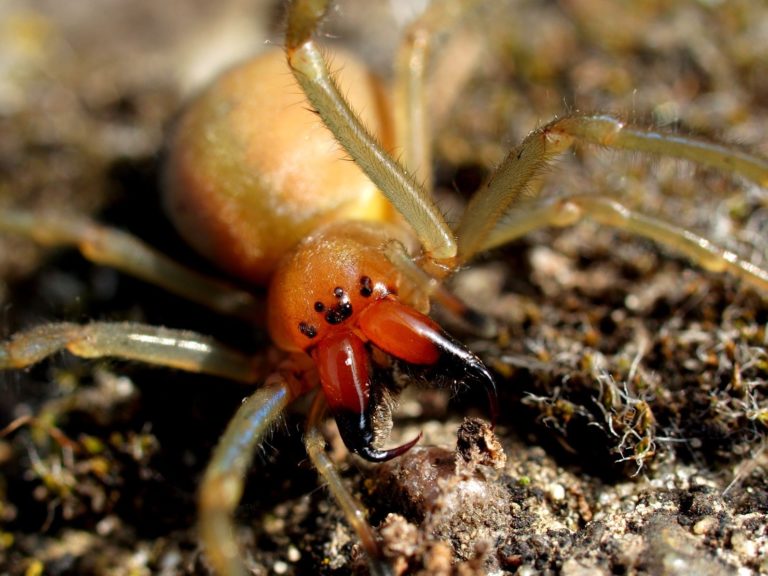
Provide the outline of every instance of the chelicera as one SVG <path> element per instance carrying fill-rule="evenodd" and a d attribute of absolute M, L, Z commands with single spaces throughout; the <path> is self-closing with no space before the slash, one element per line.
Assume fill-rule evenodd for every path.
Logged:
<path fill-rule="evenodd" d="M 252 451 L 289 402 L 321 386 L 310 415 L 306 440 L 307 451 L 360 536 L 375 572 L 387 572 L 360 508 L 342 484 L 324 452 L 317 428 L 327 403 L 349 450 L 373 462 L 390 459 L 408 450 L 419 438 L 392 449 L 383 448 L 386 425 L 375 351 L 411 365 L 484 386 L 493 399 L 494 382 L 481 361 L 428 317 L 430 301 L 435 301 L 473 325 L 483 322 L 439 284 L 477 254 L 542 226 L 571 224 L 586 216 L 664 243 L 707 269 L 728 271 L 763 289 L 768 288 L 768 272 L 684 229 L 632 212 L 612 199 L 576 195 L 548 203 L 520 204 L 521 195 L 552 158 L 577 141 L 680 158 L 736 173 L 763 185 L 768 183 L 768 161 L 723 145 L 631 126 L 607 115 L 571 115 L 534 130 L 504 161 L 473 198 L 455 229 L 449 227 L 428 191 L 430 158 L 425 136 L 424 64 L 435 21 L 450 26 L 473 2 L 455 2 L 460 9 L 454 17 L 416 21 L 405 41 L 396 80 L 396 143 L 385 111 L 379 118 L 380 90 L 354 61 L 345 59 L 338 82 L 313 37 L 329 2 L 298 0 L 290 4 L 284 54 L 274 51 L 231 71 L 191 104 L 176 129 L 165 179 L 168 208 L 179 231 L 199 251 L 245 282 L 270 285 L 266 304 L 243 291 L 178 266 L 131 237 L 81 218 L 50 218 L 9 210 L 0 213 L 0 228 L 52 244 L 76 244 L 92 260 L 111 264 L 227 314 L 266 318 L 269 334 L 281 356 L 268 367 L 196 333 L 134 324 L 45 325 L 17 335 L 0 347 L 0 367 L 23 368 L 62 348 L 84 357 L 117 356 L 227 377 L 260 386 L 235 414 L 211 460 L 200 491 L 201 534 L 210 561 L 219 573 L 242 574 L 232 521 Z M 286 80 L 289 69 L 321 123 Z M 333 137 L 355 162 L 339 162 Z M 401 162 L 386 151 L 396 144 Z M 352 87 L 364 94 L 343 98 Z"/>

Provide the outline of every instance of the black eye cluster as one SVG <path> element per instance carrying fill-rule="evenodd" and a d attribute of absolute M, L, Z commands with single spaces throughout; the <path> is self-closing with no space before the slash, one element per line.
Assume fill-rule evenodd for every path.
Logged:
<path fill-rule="evenodd" d="M 322 301 L 316 301 L 313 306 L 315 311 L 324 315 L 325 322 L 331 325 L 339 324 L 349 318 L 353 313 L 353 308 L 347 292 L 341 287 L 335 287 L 333 291 L 333 296 L 335 303 L 330 306 L 326 306 Z M 359 294 L 366 298 L 370 297 L 373 293 L 374 284 L 372 280 L 369 276 L 362 276 L 359 281 L 360 285 Z M 299 323 L 299 331 L 305 336 L 310 339 L 316 337 L 318 332 L 316 326 L 307 322 L 303 321 Z"/>
<path fill-rule="evenodd" d="M 347 292 L 340 287 L 336 287 L 333 292 L 333 295 L 337 302 L 325 311 L 325 321 L 329 324 L 334 325 L 339 324 L 351 316 L 353 312 L 353 308 L 348 296 Z M 317 304 L 323 304 L 319 302 L 315 302 L 315 307 L 317 310 Z"/>

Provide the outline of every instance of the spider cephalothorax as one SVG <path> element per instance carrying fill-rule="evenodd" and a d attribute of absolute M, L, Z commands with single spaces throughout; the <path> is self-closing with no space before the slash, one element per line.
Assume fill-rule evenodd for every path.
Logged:
<path fill-rule="evenodd" d="M 484 385 L 492 396 L 494 387 L 491 376 L 475 356 L 447 334 L 432 320 L 419 310 L 429 306 L 423 287 L 414 286 L 387 255 L 385 247 L 392 242 L 414 244 L 403 229 L 390 225 L 353 220 L 325 227 L 303 241 L 281 261 L 273 277 L 268 298 L 268 325 L 275 344 L 286 350 L 305 351 L 315 361 L 325 396 L 347 447 L 369 460 L 380 461 L 394 457 L 408 449 L 415 441 L 389 451 L 375 448 L 374 414 L 383 398 L 374 388 L 383 384 L 375 382 L 370 350 L 371 345 L 401 361 L 419 366 L 438 367 Z"/>

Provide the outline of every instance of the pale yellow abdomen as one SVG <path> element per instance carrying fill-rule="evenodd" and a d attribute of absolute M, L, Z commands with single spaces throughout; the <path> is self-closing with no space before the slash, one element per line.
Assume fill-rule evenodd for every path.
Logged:
<path fill-rule="evenodd" d="M 309 233 L 325 223 L 339 219 L 381 220 L 391 218 L 391 207 L 366 176 L 346 156 L 319 118 L 313 113 L 287 67 L 284 53 L 274 49 L 227 72 L 189 105 L 175 129 L 164 180 L 165 203 L 170 217 L 180 233 L 194 248 L 230 274 L 261 285 L 269 279 L 280 258 Z M 388 145 L 392 141 L 383 93 L 375 79 L 356 60 L 341 54 L 333 56 L 333 69 L 338 69 L 341 88 L 369 127 Z"/>

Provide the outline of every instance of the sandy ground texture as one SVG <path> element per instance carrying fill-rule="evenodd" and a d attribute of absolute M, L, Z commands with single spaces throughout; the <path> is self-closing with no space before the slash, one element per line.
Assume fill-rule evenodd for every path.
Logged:
<path fill-rule="evenodd" d="M 346 454 L 332 423 L 325 428 L 329 449 L 351 490 L 362 500 L 397 574 L 768 574 L 768 546 L 766 294 L 728 275 L 704 272 L 668 250 L 623 232 L 586 222 L 559 230 L 540 230 L 482 257 L 452 280 L 453 290 L 501 323 L 498 338 L 462 337 L 498 377 L 500 413 L 494 432 L 480 420 L 488 414 L 483 392 L 463 391 L 452 398 L 424 387 L 407 389 L 395 418 L 392 443 L 425 433 L 419 446 L 389 464 L 372 466 Z M 437 190 L 451 220 L 503 155 L 531 130 L 553 118 L 577 111 L 614 113 L 631 122 L 685 134 L 701 134 L 768 157 L 768 10 L 762 0 L 696 1 L 523 0 L 487 3 L 454 38 L 438 46 L 430 95 L 438 108 L 461 70 L 472 72 L 434 137 Z M 184 100 L 224 63 L 281 42 L 283 2 L 5 0 L 0 9 L 0 207 L 20 206 L 33 211 L 87 214 L 131 232 L 186 264 L 213 271 L 175 236 L 160 208 L 157 183 L 165 136 Z M 196 538 L 196 489 L 215 440 L 249 389 L 227 381 L 115 361 L 90 362 L 59 354 L 33 368 L 0 374 L 0 427 L 16 423 L 0 440 L 0 574 L 206 574 L 209 570 Z M 22 238 L 0 237 L 0 336 L 50 321 L 128 320 L 198 330 L 255 355 L 269 344 L 263 329 L 219 316 L 117 272 L 85 262 L 75 251 L 43 249 Z M 662 215 L 768 268 L 766 190 L 736 177 L 681 162 L 579 146 L 554 163 L 545 175 L 541 195 L 596 194 L 614 196 L 637 210 Z M 319 484 L 301 446 L 306 405 L 291 410 L 257 455 L 237 517 L 244 561 L 255 574 L 365 574 L 365 561 L 338 507 Z M 383 78 L 391 78 L 392 55 L 414 2 L 341 2 L 326 27 L 327 40 L 358 52 Z"/>

